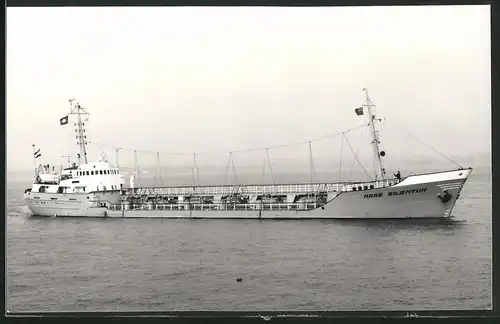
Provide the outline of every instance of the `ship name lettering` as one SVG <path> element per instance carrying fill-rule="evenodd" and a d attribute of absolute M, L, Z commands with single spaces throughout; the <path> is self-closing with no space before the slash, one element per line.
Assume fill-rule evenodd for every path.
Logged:
<path fill-rule="evenodd" d="M 404 195 L 416 193 L 422 193 L 426 192 L 427 188 L 419 188 L 421 189 L 404 190 L 397 192 L 390 192 L 389 191 L 388 196 L 393 196 Z"/>
<path fill-rule="evenodd" d="M 364 199 L 377 198 L 378 198 L 382 197 L 383 193 L 377 193 L 373 194 L 368 194 L 364 195 Z"/>

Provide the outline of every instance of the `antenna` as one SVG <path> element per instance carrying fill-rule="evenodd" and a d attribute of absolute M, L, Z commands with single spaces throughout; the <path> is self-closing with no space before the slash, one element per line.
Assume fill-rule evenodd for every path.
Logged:
<path fill-rule="evenodd" d="M 375 169 L 376 181 L 379 175 L 382 180 L 386 179 L 385 178 L 385 170 L 381 158 L 381 153 L 383 157 L 386 153 L 384 152 L 380 152 L 379 145 L 380 142 L 378 137 L 378 133 L 375 127 L 375 121 L 376 121 L 375 117 L 372 113 L 372 107 L 375 107 L 371 101 L 369 97 L 367 88 L 362 88 L 365 93 L 366 101 L 364 106 L 367 107 L 369 118 L 369 125 L 371 130 L 373 150 L 374 150 L 374 158 L 378 165 L 378 171 L 375 165 Z"/>
<path fill-rule="evenodd" d="M 67 160 L 68 164 L 72 163 L 70 162 L 70 158 L 73 156 L 68 156 L 64 155 L 60 157 L 63 158 L 67 158 Z"/>
<path fill-rule="evenodd" d="M 119 150 L 121 150 L 121 148 L 116 148 L 116 168 L 119 169 Z"/>

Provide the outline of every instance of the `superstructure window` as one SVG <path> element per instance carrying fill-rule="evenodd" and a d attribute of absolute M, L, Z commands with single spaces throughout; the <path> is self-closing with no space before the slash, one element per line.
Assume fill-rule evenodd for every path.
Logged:
<path fill-rule="evenodd" d="M 99 171 L 100 175 L 103 175 L 103 171 L 101 170 Z"/>
<path fill-rule="evenodd" d="M 91 171 L 91 175 L 94 175 L 94 171 Z"/>
<path fill-rule="evenodd" d="M 89 175 L 89 171 L 86 171 L 86 175 L 88 176 Z"/>

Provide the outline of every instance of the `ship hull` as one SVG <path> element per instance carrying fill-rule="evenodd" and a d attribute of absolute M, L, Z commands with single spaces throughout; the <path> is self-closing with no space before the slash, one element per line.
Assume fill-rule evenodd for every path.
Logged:
<path fill-rule="evenodd" d="M 84 196 L 80 197 L 80 203 L 56 204 L 34 202 L 28 198 L 27 204 L 33 215 L 44 216 L 103 217 L 138 218 L 187 218 L 198 219 L 202 218 L 223 219 L 396 219 L 419 218 L 446 218 L 451 216 L 451 212 L 470 173 L 471 169 L 444 172 L 412 176 L 395 185 L 383 188 L 355 191 L 339 192 L 325 204 L 319 207 L 308 210 L 291 210 L 287 204 L 280 204 L 265 210 L 233 210 L 229 207 L 225 210 L 188 210 L 181 208 L 168 209 L 138 210 L 113 210 L 103 207 L 92 207 Z M 445 189 L 450 196 L 443 200 Z"/>

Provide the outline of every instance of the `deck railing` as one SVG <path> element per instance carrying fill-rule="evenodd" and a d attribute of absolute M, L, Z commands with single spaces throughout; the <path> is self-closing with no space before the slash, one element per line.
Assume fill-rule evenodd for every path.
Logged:
<path fill-rule="evenodd" d="M 359 188 L 363 190 L 374 188 L 383 188 L 394 184 L 395 180 L 383 180 L 381 181 L 350 183 L 324 183 L 302 184 L 289 184 L 267 185 L 243 185 L 239 186 L 235 185 L 218 186 L 178 187 L 145 187 L 132 189 L 128 189 L 128 194 L 145 195 L 149 194 L 178 196 L 193 195 L 218 195 L 247 194 L 251 195 L 258 194 L 301 194 L 323 192 L 337 192 L 352 191 Z"/>
<path fill-rule="evenodd" d="M 315 202 L 307 202 L 302 203 L 249 203 L 245 204 L 227 203 L 223 203 L 203 204 L 201 203 L 189 204 L 117 204 L 102 203 L 97 207 L 107 207 L 107 209 L 115 211 L 185 211 L 247 211 L 260 211 L 264 210 L 266 211 L 297 210 L 311 210 L 319 207 L 323 205 Z"/>

